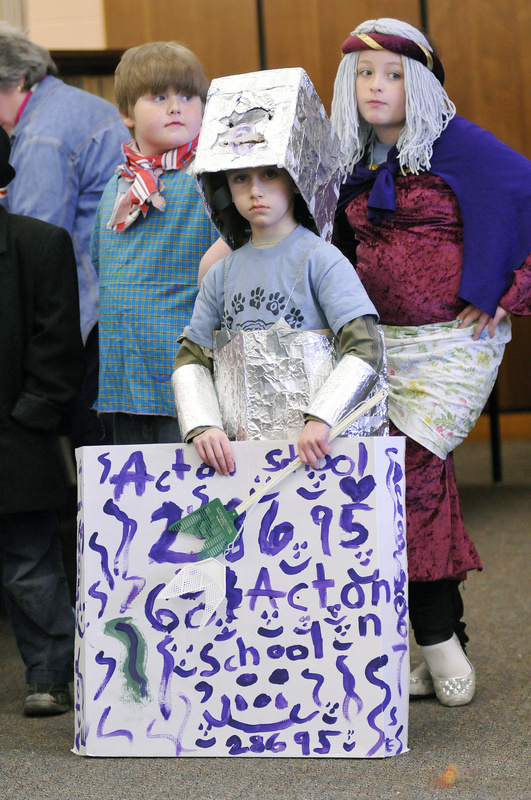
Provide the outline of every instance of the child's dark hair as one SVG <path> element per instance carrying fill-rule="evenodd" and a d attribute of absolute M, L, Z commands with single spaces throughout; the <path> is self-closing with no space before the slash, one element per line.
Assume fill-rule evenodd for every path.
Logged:
<path fill-rule="evenodd" d="M 114 85 L 116 101 L 121 114 L 129 117 L 138 98 L 146 94 L 158 94 L 170 87 L 194 96 L 199 96 L 204 105 L 209 84 L 202 65 L 193 52 L 178 42 L 171 41 L 167 42 L 152 42 L 128 49 L 123 55 L 115 71 Z"/>
<path fill-rule="evenodd" d="M 251 237 L 251 228 L 249 223 L 238 211 L 233 201 L 225 172 L 210 173 L 204 172 L 201 176 L 201 181 L 207 202 L 210 207 L 212 220 L 229 246 L 234 250 L 244 245 Z M 318 235 L 319 230 L 304 200 L 297 192 L 294 196 L 294 220 Z"/>

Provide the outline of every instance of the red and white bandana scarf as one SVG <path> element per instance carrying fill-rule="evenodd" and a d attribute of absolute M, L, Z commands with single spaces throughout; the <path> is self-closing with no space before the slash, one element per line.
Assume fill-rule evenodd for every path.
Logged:
<path fill-rule="evenodd" d="M 141 213 L 146 217 L 150 203 L 162 212 L 165 207 L 165 201 L 162 195 L 164 184 L 160 178 L 165 170 L 179 170 L 194 157 L 197 148 L 198 136 L 193 141 L 160 155 L 145 156 L 138 152 L 134 141 L 122 145 L 122 153 L 125 161 L 117 170 L 117 174 L 124 178 L 131 184 L 125 193 L 118 191 L 112 214 L 106 225 L 107 228 L 117 231 L 122 231 L 127 229 Z"/>

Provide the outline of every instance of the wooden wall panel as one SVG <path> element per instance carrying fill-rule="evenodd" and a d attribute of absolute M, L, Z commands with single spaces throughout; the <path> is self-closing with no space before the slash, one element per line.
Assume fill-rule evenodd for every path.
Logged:
<path fill-rule="evenodd" d="M 256 0 L 152 0 L 137 4 L 130 0 L 104 0 L 108 48 L 122 49 L 149 41 L 175 39 L 189 46 L 201 59 L 210 78 L 258 70 L 260 66 L 259 30 Z M 329 0 L 324 8 L 321 0 L 262 0 L 265 46 L 266 68 L 302 66 L 308 73 L 329 112 L 334 79 L 341 54 L 341 44 L 353 28 L 365 19 L 383 16 L 397 16 L 419 26 L 419 0 Z"/>
<path fill-rule="evenodd" d="M 341 45 L 353 29 L 364 20 L 386 16 L 401 18 L 419 27 L 420 21 L 418 0 L 353 0 L 349 2 L 342 0 L 301 0 L 263 0 L 263 10 L 267 69 L 301 66 L 307 71 L 328 112 L 330 111 L 334 79 L 341 56 Z"/>
<path fill-rule="evenodd" d="M 114 89 L 114 75 L 92 75 L 88 74 L 68 75 L 66 76 L 60 72 L 59 76 L 66 83 L 104 98 L 110 102 L 116 104 Z"/>
<path fill-rule="evenodd" d="M 507 346 L 498 376 L 499 407 L 501 411 L 508 410 L 531 411 L 531 368 L 530 364 L 531 352 L 531 317 L 512 316 L 512 340 Z"/>
<path fill-rule="evenodd" d="M 255 0 L 163 0 L 150 0 L 138 3 L 133 0 L 104 0 L 108 47 L 124 50 L 132 46 L 155 40 L 177 40 L 189 47 L 201 60 L 210 79 L 225 75 L 258 70 L 260 66 L 259 51 L 259 40 Z"/>
<path fill-rule="evenodd" d="M 531 158 L 531 92 L 529 86 L 529 77 L 531 73 L 531 50 L 528 39 L 531 28 L 531 5 L 528 0 L 469 0 L 428 0 L 429 33 L 441 55 L 446 74 L 446 89 L 462 115 L 488 129 L 513 148 Z"/>

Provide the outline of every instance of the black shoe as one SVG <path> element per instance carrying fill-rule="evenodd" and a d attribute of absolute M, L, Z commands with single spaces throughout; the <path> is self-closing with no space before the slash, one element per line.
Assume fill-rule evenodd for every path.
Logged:
<path fill-rule="evenodd" d="M 70 710 L 71 706 L 71 699 L 68 685 L 58 684 L 33 683 L 28 686 L 28 693 L 24 705 L 24 715 L 29 717 L 46 716 L 61 714 Z"/>

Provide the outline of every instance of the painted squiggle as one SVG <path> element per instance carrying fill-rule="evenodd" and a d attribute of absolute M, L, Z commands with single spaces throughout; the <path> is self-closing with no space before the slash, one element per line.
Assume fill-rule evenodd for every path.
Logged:
<path fill-rule="evenodd" d="M 98 619 L 101 619 L 104 613 L 107 604 L 108 598 L 107 593 L 99 591 L 98 592 L 98 588 L 101 582 L 97 580 L 88 590 L 88 595 L 94 599 L 100 601 L 101 607 L 98 613 Z"/>
<path fill-rule="evenodd" d="M 157 651 L 162 655 L 163 663 L 161 678 L 159 686 L 158 697 L 159 707 L 162 715 L 165 720 L 169 719 L 172 710 L 171 701 L 171 680 L 173 672 L 174 662 L 174 657 L 168 650 L 169 646 L 174 644 L 174 638 L 168 635 L 162 641 L 157 644 Z"/>
<path fill-rule="evenodd" d="M 175 749 L 175 756 L 180 756 L 186 753 L 193 752 L 193 749 L 187 749 L 182 744 L 183 735 L 191 714 L 192 706 L 190 699 L 185 695 L 178 692 L 177 697 L 183 701 L 185 708 L 181 724 L 180 724 L 177 736 L 162 733 L 160 734 L 151 733 L 157 720 L 153 720 L 148 726 L 146 732 L 149 739 L 166 739 L 174 743 Z"/>
<path fill-rule="evenodd" d="M 142 591 L 146 584 L 146 579 L 140 576 L 124 576 L 124 583 L 128 582 L 132 583 L 132 587 L 126 599 L 122 604 L 120 608 L 120 613 L 122 614 L 129 609 L 136 598 Z"/>
<path fill-rule="evenodd" d="M 105 504 L 103 509 L 105 513 L 116 518 L 122 525 L 122 540 L 116 552 L 114 560 L 114 571 L 115 575 L 121 574 L 125 578 L 128 572 L 129 556 L 130 547 L 138 527 L 137 522 L 120 509 L 118 505 L 109 499 Z M 122 561 L 122 565 L 120 569 L 120 561 Z"/>
<path fill-rule="evenodd" d="M 214 716 L 207 710 L 202 714 L 206 722 L 213 727 L 224 727 L 228 724 L 230 717 L 230 700 L 227 695 L 223 694 L 221 698 L 222 707 L 221 716 L 219 720 L 213 717 Z"/>
<path fill-rule="evenodd" d="M 249 724 L 236 720 L 230 715 L 228 722 L 229 726 L 247 733 L 252 734 L 260 733 L 275 732 L 286 729 L 293 726 L 294 722 L 290 719 L 281 720 L 280 722 L 267 723 Z"/>
<path fill-rule="evenodd" d="M 89 547 L 100 555 L 101 570 L 108 583 L 110 590 L 114 589 L 115 581 L 114 583 L 114 578 L 109 568 L 108 554 L 107 550 L 104 546 L 97 543 L 98 536 L 100 535 L 96 532 L 89 538 Z"/>
<path fill-rule="evenodd" d="M 394 589 L 395 593 L 394 604 L 397 615 L 397 631 L 402 638 L 406 639 L 408 635 L 406 591 L 407 576 L 402 566 L 403 557 L 406 547 L 404 506 L 402 499 L 403 469 L 398 460 L 398 451 L 396 447 L 390 447 L 385 451 L 389 464 L 386 475 L 386 488 L 393 501 L 393 524 L 395 540 L 395 549 L 393 553 L 393 557 L 396 563 L 396 574 L 394 582 Z"/>
<path fill-rule="evenodd" d="M 201 681 L 196 684 L 194 688 L 197 692 L 203 692 L 203 697 L 200 702 L 204 703 L 208 701 L 212 695 L 213 691 L 213 687 L 207 681 Z"/>
<path fill-rule="evenodd" d="M 358 475 L 362 478 L 367 467 L 368 461 L 368 453 L 366 445 L 361 441 L 358 446 Z"/>
<path fill-rule="evenodd" d="M 310 721 L 319 714 L 318 710 L 312 712 L 305 717 L 301 717 L 300 714 L 301 704 L 297 702 L 293 707 L 290 713 L 290 720 L 296 724 L 305 724 Z"/>
<path fill-rule="evenodd" d="M 100 718 L 97 728 L 97 736 L 103 739 L 124 736 L 129 742 L 133 743 L 133 736 L 132 732 L 126 729 L 118 729 L 105 733 L 103 729 L 106 722 L 111 711 L 111 706 L 107 706 L 104 710 Z"/>
<path fill-rule="evenodd" d="M 100 651 L 95 658 L 96 663 L 103 666 L 107 666 L 107 673 L 100 685 L 94 696 L 94 701 L 96 701 L 103 693 L 116 669 L 116 661 L 113 657 L 104 657 L 104 651 Z"/>
<path fill-rule="evenodd" d="M 395 737 L 395 740 L 398 742 L 399 746 L 396 752 L 397 755 L 401 753 L 403 751 L 404 747 L 404 743 L 402 742 L 401 735 L 404 729 L 404 725 L 401 725 L 397 730 Z"/>
<path fill-rule="evenodd" d="M 400 643 L 392 647 L 393 651 L 400 653 L 397 666 L 397 680 L 399 696 L 402 696 L 402 686 L 401 681 L 402 667 L 404 659 L 408 652 L 408 648 L 406 643 Z"/>
<path fill-rule="evenodd" d="M 297 575 L 304 571 L 307 567 L 311 560 L 311 557 L 310 557 L 300 564 L 293 566 L 291 566 L 284 560 L 281 561 L 279 566 L 284 574 L 291 576 Z"/>
<path fill-rule="evenodd" d="M 384 731 L 375 724 L 376 717 L 383 713 L 390 702 L 391 698 L 391 691 L 389 685 L 374 675 L 377 671 L 388 663 L 388 656 L 384 654 L 368 663 L 365 672 L 366 677 L 369 682 L 383 690 L 385 696 L 383 702 L 379 704 L 368 713 L 367 720 L 369 725 L 373 730 L 379 734 L 378 739 L 374 746 L 368 750 L 367 756 L 370 757 L 376 753 L 384 742 L 385 738 Z"/>
<path fill-rule="evenodd" d="M 80 668 L 80 653 L 77 649 L 74 666 L 76 679 L 75 692 L 75 698 L 76 716 L 75 745 L 77 749 L 86 745 L 87 727 L 85 693 L 85 686 L 84 675 Z"/>
<path fill-rule="evenodd" d="M 355 691 L 355 679 L 345 663 L 347 656 L 341 655 L 336 658 L 336 667 L 343 677 L 343 689 L 345 692 L 345 698 L 343 702 L 343 713 L 346 719 L 349 721 L 351 720 L 349 710 L 350 700 L 352 700 L 356 703 L 357 709 L 357 713 L 359 714 L 363 708 L 363 702 L 360 696 Z"/>
<path fill-rule="evenodd" d="M 125 647 L 127 655 L 124 666 L 123 675 L 126 686 L 133 698 L 138 702 L 148 697 L 148 684 L 145 672 L 145 665 L 147 650 L 147 645 L 143 636 L 129 618 L 109 620 L 104 629 L 106 634 L 118 639 Z"/>

